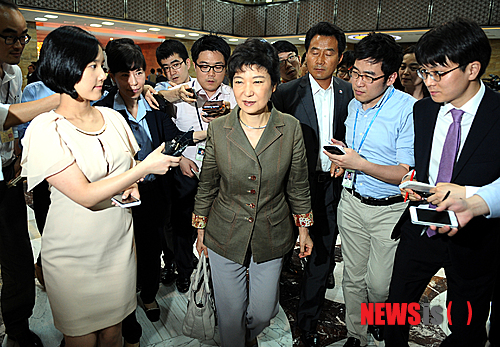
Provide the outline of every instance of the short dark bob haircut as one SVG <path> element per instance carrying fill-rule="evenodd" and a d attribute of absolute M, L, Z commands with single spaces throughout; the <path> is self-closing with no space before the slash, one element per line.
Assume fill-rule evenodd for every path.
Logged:
<path fill-rule="evenodd" d="M 336 38 L 338 45 L 338 52 L 339 58 L 344 51 L 346 47 L 346 38 L 344 32 L 337 26 L 328 22 L 320 22 L 309 29 L 306 34 L 305 45 L 306 52 L 308 51 L 311 41 L 316 35 L 325 36 L 333 36 Z"/>
<path fill-rule="evenodd" d="M 403 57 L 402 47 L 396 43 L 395 39 L 391 36 L 386 34 L 372 32 L 355 45 L 354 52 L 355 60 L 363 60 L 368 59 L 370 62 L 375 64 L 381 62 L 381 69 L 385 76 L 384 81 L 385 81 L 394 73 L 398 71 L 401 65 Z"/>
<path fill-rule="evenodd" d="M 99 52 L 100 45 L 97 39 L 92 35 L 86 31 L 80 28 L 72 26 L 63 26 L 49 33 L 45 39 L 41 50 L 39 64 L 38 73 L 40 78 L 47 87 L 57 93 L 62 93 L 70 95 L 74 99 L 78 99 L 78 94 L 74 87 L 81 79 L 84 71 L 89 63 L 95 60 Z"/>
<path fill-rule="evenodd" d="M 133 40 L 126 38 L 109 41 L 105 48 L 107 63 L 110 73 L 114 74 L 120 72 L 127 72 L 136 70 L 141 68 L 146 72 L 146 61 L 139 46 L 135 44 Z"/>
<path fill-rule="evenodd" d="M 416 46 L 415 51 L 416 59 L 420 65 L 429 65 L 434 67 L 438 65 L 444 66 L 448 66 L 450 62 L 458 64 L 462 67 L 463 72 L 467 64 L 478 60 L 482 64 L 477 78 L 479 79 L 484 73 L 489 63 L 491 54 L 491 47 L 487 36 L 478 24 L 469 20 L 460 18 L 453 21 L 445 23 L 425 33 L 419 40 Z"/>
<path fill-rule="evenodd" d="M 174 54 L 177 53 L 181 59 L 185 62 L 189 57 L 188 52 L 186 48 L 183 43 L 177 40 L 172 39 L 168 39 L 161 43 L 161 45 L 157 48 L 156 53 L 156 58 L 158 65 L 162 65 L 160 60 L 167 59 Z"/>
<path fill-rule="evenodd" d="M 279 40 L 281 41 L 277 41 L 272 44 L 275 49 L 276 49 L 279 55 L 279 53 L 288 52 L 293 52 L 298 55 L 298 51 L 297 47 L 288 41 L 284 40 Z"/>
<path fill-rule="evenodd" d="M 196 40 L 191 49 L 191 55 L 194 63 L 196 64 L 200 53 L 204 51 L 220 52 L 223 55 L 225 64 L 226 66 L 231 53 L 231 49 L 227 43 L 222 37 L 212 34 L 208 35 L 205 35 Z"/>
<path fill-rule="evenodd" d="M 228 61 L 228 71 L 229 79 L 232 85 L 234 76 L 237 72 L 242 70 L 243 66 L 249 67 L 253 65 L 266 69 L 270 76 L 272 86 L 277 86 L 280 81 L 279 61 L 278 54 L 275 48 L 269 43 L 259 39 L 248 39 L 244 42 L 236 47 Z"/>

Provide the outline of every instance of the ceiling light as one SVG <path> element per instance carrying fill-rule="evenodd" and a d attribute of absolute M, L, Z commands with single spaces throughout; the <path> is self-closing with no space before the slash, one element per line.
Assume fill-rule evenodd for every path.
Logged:
<path fill-rule="evenodd" d="M 115 24 L 113 23 L 115 22 L 110 22 L 106 21 L 101 23 L 104 25 L 110 26 Z"/>
<path fill-rule="evenodd" d="M 358 40 L 358 41 L 363 39 L 365 37 L 369 35 L 367 34 L 352 34 L 354 35 L 349 35 L 348 38 L 354 40 Z M 393 35 L 389 35 L 392 36 L 395 40 L 399 40 L 402 38 L 399 36 Z"/>
<path fill-rule="evenodd" d="M 59 17 L 56 15 L 52 15 L 48 14 L 44 16 L 44 17 L 52 19 L 55 19 Z"/>
<path fill-rule="evenodd" d="M 303 37 L 298 38 L 299 41 L 305 41 L 305 38 Z"/>
<path fill-rule="evenodd" d="M 189 33 L 188 35 L 193 37 L 197 37 L 201 35 L 197 33 Z"/>
<path fill-rule="evenodd" d="M 156 32 L 162 30 L 159 28 L 149 28 L 150 31 L 155 31 Z"/>
<path fill-rule="evenodd" d="M 90 24 L 91 27 L 102 27 L 102 25 L 100 24 Z"/>
<path fill-rule="evenodd" d="M 144 29 L 136 29 L 136 32 L 145 33 L 148 31 Z"/>
<path fill-rule="evenodd" d="M 115 39 L 112 37 L 109 38 L 110 41 Z"/>
<path fill-rule="evenodd" d="M 238 42 L 239 39 L 235 38 L 231 38 L 229 39 L 228 40 L 228 41 L 233 42 Z"/>
<path fill-rule="evenodd" d="M 273 1 L 271 0 L 266 0 L 266 3 L 271 3 Z"/>
<path fill-rule="evenodd" d="M 183 34 L 175 34 L 175 37 L 184 37 L 187 35 Z"/>
<path fill-rule="evenodd" d="M 48 19 L 43 17 L 37 17 L 36 16 L 35 21 L 38 21 L 43 22 L 48 21 Z"/>

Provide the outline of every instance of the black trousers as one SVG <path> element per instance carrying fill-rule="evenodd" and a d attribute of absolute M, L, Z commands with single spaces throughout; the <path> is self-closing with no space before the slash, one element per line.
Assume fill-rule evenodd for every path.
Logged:
<path fill-rule="evenodd" d="M 46 219 L 50 205 L 50 194 L 48 182 L 44 180 L 32 189 L 33 196 L 33 209 L 38 230 L 42 235 L 46 220 Z M 39 254 L 37 261 L 38 266 L 42 266 L 41 261 L 41 254 Z"/>
<path fill-rule="evenodd" d="M 194 257 L 193 252 L 193 245 L 196 235 L 196 230 L 191 225 L 192 214 L 194 209 L 194 200 L 197 192 L 198 182 L 196 177 L 193 178 L 183 175 L 179 168 L 174 168 L 173 173 L 174 186 L 172 190 L 171 224 L 173 232 L 174 256 L 177 267 L 178 277 L 189 278 L 194 268 L 193 261 Z"/>
<path fill-rule="evenodd" d="M 0 256 L 1 272 L 3 283 L 1 293 L 1 307 L 6 334 L 12 337 L 23 337 L 29 334 L 28 318 L 32 315 L 35 300 L 34 262 L 27 224 L 27 213 L 22 182 L 15 187 L 7 188 L 6 183 L 9 177 L 4 181 L 0 181 Z"/>
<path fill-rule="evenodd" d="M 141 197 L 141 205 L 132 208 L 134 231 L 137 255 L 137 261 L 138 283 L 141 287 L 141 298 L 143 302 L 148 304 L 154 301 L 156 295 L 159 287 L 159 280 L 160 276 L 163 228 L 166 215 L 166 202 L 161 182 L 158 178 L 153 181 L 139 183 L 139 190 Z"/>
<path fill-rule="evenodd" d="M 442 342 L 441 346 L 466 347 L 484 347 L 486 340 L 486 333 L 485 324 L 488 317 L 493 286 L 498 269 L 498 259 L 495 254 L 498 250 L 498 230 L 476 230 L 486 236 L 483 248 L 474 252 L 491 255 L 491 261 L 484 263 L 478 263 L 467 250 L 468 246 L 453 244 L 453 239 L 445 235 L 438 235 L 430 238 L 425 235 L 421 236 L 421 230 L 403 228 L 400 241 L 396 252 L 392 278 L 387 303 L 407 303 L 418 302 L 427 285 L 433 276 L 442 266 L 445 270 L 448 288 L 447 295 L 447 305 L 451 300 L 451 334 Z M 384 335 L 386 347 L 401 347 L 408 346 L 409 329 L 408 325 L 386 325 Z M 473 309 L 469 326 L 467 322 L 469 317 L 468 301 Z M 470 239 L 470 243 L 474 242 L 473 235 L 469 235 Z"/>
<path fill-rule="evenodd" d="M 315 177 L 317 181 L 315 189 L 316 193 L 312 200 L 312 208 L 314 215 L 314 225 L 309 228 L 309 232 L 314 244 L 311 254 L 307 262 L 304 273 L 301 286 L 301 291 L 298 308 L 298 326 L 304 331 L 315 331 L 323 304 L 326 290 L 326 281 L 330 270 L 333 271 L 334 265 L 331 264 L 331 259 L 338 232 L 336 216 L 338 201 L 335 190 L 335 181 L 331 179 L 322 180 Z"/>

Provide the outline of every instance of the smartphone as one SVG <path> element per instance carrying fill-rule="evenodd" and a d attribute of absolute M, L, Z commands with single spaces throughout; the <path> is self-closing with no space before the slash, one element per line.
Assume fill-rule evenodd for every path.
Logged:
<path fill-rule="evenodd" d="M 224 110 L 225 106 L 222 100 L 217 100 L 219 101 L 207 101 L 203 106 L 203 111 L 210 113 L 214 112 L 218 112 Z"/>
<path fill-rule="evenodd" d="M 456 216 L 454 212 L 446 210 L 439 212 L 434 209 L 430 208 L 426 206 L 411 206 L 409 209 L 412 223 L 414 224 L 430 226 L 430 225 L 434 225 L 438 227 L 448 226 L 452 228 L 458 228 L 458 221 Z"/>
<path fill-rule="evenodd" d="M 345 151 L 343 147 L 339 145 L 327 145 L 323 148 L 328 152 L 335 155 L 344 155 L 345 153 Z"/>
<path fill-rule="evenodd" d="M 404 189 L 409 189 L 413 190 L 417 192 L 424 192 L 428 193 L 431 189 L 436 187 L 433 185 L 416 181 L 405 181 L 399 185 L 399 188 Z"/>
<path fill-rule="evenodd" d="M 123 208 L 127 208 L 140 205 L 142 201 L 132 196 L 124 200 L 122 198 L 122 194 L 118 194 L 113 197 L 110 199 L 114 202 L 120 207 Z"/>

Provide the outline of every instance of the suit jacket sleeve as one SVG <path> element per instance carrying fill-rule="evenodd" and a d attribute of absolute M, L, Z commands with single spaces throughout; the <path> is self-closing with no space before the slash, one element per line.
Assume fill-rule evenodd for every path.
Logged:
<path fill-rule="evenodd" d="M 220 185 L 220 174 L 216 163 L 213 132 L 213 128 L 210 123 L 207 132 L 207 138 L 202 168 L 200 176 L 200 181 L 198 187 L 198 191 L 195 200 L 195 205 L 192 218 L 192 226 L 196 228 L 205 228 L 209 213 L 213 203 L 218 194 Z"/>

